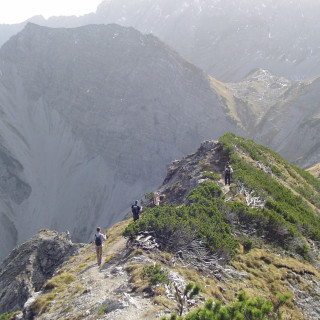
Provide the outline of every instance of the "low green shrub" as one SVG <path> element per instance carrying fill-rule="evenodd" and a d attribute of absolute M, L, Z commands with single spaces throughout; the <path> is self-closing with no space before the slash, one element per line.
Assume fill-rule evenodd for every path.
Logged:
<path fill-rule="evenodd" d="M 307 260 L 308 258 L 309 249 L 308 245 L 304 243 L 305 244 L 301 244 L 296 247 L 296 252 L 301 255 L 301 256 Z"/>
<path fill-rule="evenodd" d="M 320 182 L 303 170 L 291 165 L 274 152 L 249 140 L 227 133 L 219 139 L 219 150 L 223 159 L 229 159 L 234 170 L 233 177 L 235 185 L 242 184 L 249 190 L 253 190 L 255 195 L 266 200 L 265 206 L 261 209 L 249 208 L 245 203 L 234 201 L 226 202 L 221 188 L 212 181 L 205 181 L 198 187 L 192 190 L 188 196 L 186 205 L 178 207 L 172 204 L 151 208 L 147 208 L 139 220 L 129 225 L 122 234 L 126 237 L 135 237 L 139 231 L 154 231 L 158 242 L 162 247 L 171 250 L 179 249 L 178 245 L 191 243 L 195 238 L 199 239 L 213 252 L 227 252 L 233 257 L 239 241 L 231 234 L 231 225 L 235 226 L 239 223 L 270 240 L 286 248 L 293 237 L 307 237 L 320 241 L 320 218 L 309 204 L 310 202 L 320 210 L 320 199 L 318 191 L 320 191 Z M 271 167 L 276 175 L 281 176 L 282 170 L 297 178 L 289 189 L 266 170 L 261 170 L 260 166 Z M 242 154 L 250 155 L 254 162 L 249 162 Z M 204 172 L 204 176 L 211 176 L 211 172 Z M 291 189 L 299 191 L 301 195 L 295 194 Z M 300 186 L 294 186 L 299 182 Z"/>
<path fill-rule="evenodd" d="M 202 178 L 207 178 L 215 181 L 220 180 L 220 176 L 216 173 L 207 171 L 203 171 L 205 172 L 202 172 Z"/>
<path fill-rule="evenodd" d="M 13 317 L 16 313 L 17 312 L 13 312 L 11 313 L 2 313 L 0 316 L 0 320 L 9 320 L 13 319 Z"/>
<path fill-rule="evenodd" d="M 291 297 L 287 295 L 280 296 L 272 300 L 266 300 L 260 297 L 253 299 L 249 299 L 243 291 L 238 294 L 238 301 L 229 304 L 223 307 L 221 301 L 216 301 L 215 303 L 210 299 L 207 300 L 202 308 L 198 308 L 194 311 L 189 313 L 184 317 L 179 317 L 175 314 L 172 314 L 169 320 L 177 319 L 178 320 L 257 320 L 270 319 L 268 320 L 282 319 L 282 314 L 280 309 Z M 168 320 L 164 316 L 161 320 Z"/>
<path fill-rule="evenodd" d="M 154 264 L 156 265 L 152 265 L 143 268 L 142 279 L 147 279 L 150 285 L 163 284 L 167 284 L 169 283 L 168 272 L 164 269 L 162 268 L 160 264 Z"/>
<path fill-rule="evenodd" d="M 251 239 L 247 238 L 243 240 L 243 244 L 242 242 L 245 252 L 249 252 L 252 248 L 253 244 L 253 241 Z"/>
<path fill-rule="evenodd" d="M 134 237 L 140 231 L 154 231 L 158 242 L 160 243 L 162 247 L 168 250 L 174 250 L 179 249 L 178 243 L 186 245 L 191 242 L 196 238 L 200 239 L 213 251 L 217 251 L 223 249 L 227 249 L 232 256 L 238 246 L 238 241 L 232 236 L 230 228 L 224 219 L 220 209 L 225 206 L 221 189 L 215 183 L 206 181 L 197 188 L 191 191 L 188 197 L 189 202 L 186 206 L 177 207 L 172 204 L 161 207 L 147 208 L 145 212 L 138 221 L 129 225 L 122 234 L 126 237 Z"/>
<path fill-rule="evenodd" d="M 273 151 L 250 140 L 246 140 L 229 133 L 223 136 L 219 139 L 222 151 L 225 157 L 231 159 L 232 165 L 234 170 L 233 175 L 233 179 L 237 182 L 243 183 L 248 189 L 253 190 L 261 197 L 268 200 L 262 214 L 256 211 L 249 210 L 238 212 L 240 215 L 244 212 L 247 217 L 252 216 L 255 224 L 265 227 L 269 230 L 270 237 L 272 238 L 272 232 L 285 233 L 285 238 L 301 233 L 305 236 L 310 237 L 315 240 L 320 240 L 320 216 L 316 215 L 314 211 L 303 198 L 306 199 L 320 210 L 320 182 L 307 172 L 288 163 Z M 282 177 L 281 168 L 285 171 L 289 173 L 291 177 L 295 179 L 295 183 L 290 186 L 301 195 L 296 195 L 289 189 L 275 179 L 271 175 L 246 161 L 234 151 L 234 145 L 239 150 L 251 156 L 253 160 L 258 161 L 268 167 L 270 159 L 278 165 L 272 164 L 271 168 L 280 178 Z"/>

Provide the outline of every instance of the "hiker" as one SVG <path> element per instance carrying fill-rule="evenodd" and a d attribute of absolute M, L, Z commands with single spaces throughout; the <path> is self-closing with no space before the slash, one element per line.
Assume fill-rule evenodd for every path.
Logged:
<path fill-rule="evenodd" d="M 227 162 L 225 168 L 225 185 L 229 184 L 230 186 L 231 175 L 233 171 L 233 170 L 228 161 Z"/>
<path fill-rule="evenodd" d="M 97 232 L 94 236 L 92 243 L 96 243 L 95 244 L 97 259 L 97 263 L 99 267 L 101 265 L 102 255 L 102 243 L 105 239 L 106 241 L 106 235 L 101 233 L 101 228 L 99 227 L 98 226 L 96 230 Z"/>
<path fill-rule="evenodd" d="M 155 192 L 154 195 L 153 202 L 154 206 L 159 206 L 160 202 L 160 196 L 158 192 Z"/>
<path fill-rule="evenodd" d="M 139 215 L 141 211 L 142 208 L 138 205 L 138 200 L 136 200 L 134 204 L 134 205 L 131 206 L 131 211 L 133 215 L 133 221 L 135 221 L 139 219 Z"/>

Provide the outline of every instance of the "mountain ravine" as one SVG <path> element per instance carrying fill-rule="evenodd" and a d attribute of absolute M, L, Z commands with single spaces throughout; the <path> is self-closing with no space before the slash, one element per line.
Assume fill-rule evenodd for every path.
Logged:
<path fill-rule="evenodd" d="M 136 30 L 115 25 L 93 25 L 72 29 L 54 29 L 28 24 L 25 29 L 3 45 L 0 50 L 0 131 L 2 151 L 1 169 L 4 173 L 0 185 L 4 191 L 1 200 L 1 235 L 1 260 L 17 244 L 25 240 L 42 228 L 51 228 L 61 231 L 69 230 L 74 241 L 87 241 L 89 235 L 97 224 L 111 225 L 129 213 L 129 207 L 132 201 L 158 185 L 164 174 L 167 163 L 188 153 L 207 137 L 216 138 L 226 131 L 236 131 L 232 118 L 226 115 L 208 78 L 202 71 L 184 60 L 175 52 L 151 35 L 143 35 Z"/>

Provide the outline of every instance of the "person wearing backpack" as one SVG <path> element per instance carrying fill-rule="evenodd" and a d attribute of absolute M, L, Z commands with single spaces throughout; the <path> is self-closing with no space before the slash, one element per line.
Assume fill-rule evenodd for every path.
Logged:
<path fill-rule="evenodd" d="M 227 162 L 225 168 L 225 185 L 229 184 L 230 186 L 231 175 L 233 171 L 233 170 L 228 161 Z"/>
<path fill-rule="evenodd" d="M 136 200 L 134 204 L 134 205 L 131 206 L 131 211 L 133 215 L 133 221 L 135 221 L 139 219 L 139 215 L 141 211 L 141 207 L 138 204 L 138 200 Z"/>
<path fill-rule="evenodd" d="M 99 267 L 101 265 L 102 255 L 102 251 L 103 241 L 106 240 L 106 235 L 101 233 L 101 228 L 99 227 L 98 226 L 96 230 L 97 232 L 94 236 L 92 243 L 96 243 L 95 244 L 97 259 L 97 263 Z"/>

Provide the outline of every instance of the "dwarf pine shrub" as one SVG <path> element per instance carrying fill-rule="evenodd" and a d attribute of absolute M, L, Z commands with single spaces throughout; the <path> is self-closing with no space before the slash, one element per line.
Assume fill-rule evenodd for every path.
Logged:
<path fill-rule="evenodd" d="M 237 211 L 241 218 L 247 219 L 250 215 L 257 227 L 261 226 L 269 231 L 270 238 L 273 232 L 285 233 L 285 237 L 284 242 L 291 235 L 300 233 L 315 240 L 320 240 L 320 216 L 316 215 L 313 209 L 304 199 L 310 202 L 320 210 L 320 182 L 307 172 L 290 164 L 274 152 L 267 148 L 257 144 L 250 140 L 246 140 L 229 133 L 219 139 L 223 154 L 231 160 L 234 171 L 233 174 L 233 179 L 242 183 L 248 188 L 253 190 L 263 198 L 268 199 L 265 207 L 262 211 L 263 215 L 261 215 L 261 210 L 245 210 Z M 301 194 L 299 195 L 295 194 L 288 188 L 279 182 L 269 173 L 265 172 L 244 160 L 234 151 L 235 146 L 244 153 L 250 156 L 253 160 L 258 161 L 266 166 L 270 166 L 270 159 L 278 165 L 271 165 L 276 175 L 282 177 L 284 173 L 280 174 L 281 168 L 297 181 L 291 185 L 291 188 Z M 244 217 L 240 215 L 244 213 Z"/>
<path fill-rule="evenodd" d="M 266 300 L 260 297 L 253 299 L 249 299 L 243 291 L 238 294 L 237 301 L 223 306 L 220 300 L 213 303 L 212 299 L 208 299 L 205 303 L 203 307 L 199 308 L 189 313 L 184 317 L 178 317 L 175 315 L 171 315 L 170 320 L 174 319 L 185 320 L 271 320 L 282 319 L 282 314 L 280 308 L 290 299 L 289 295 L 280 296 L 272 300 Z M 168 320 L 168 319 L 164 317 L 160 320 Z"/>
<path fill-rule="evenodd" d="M 171 204 L 160 207 L 148 208 L 138 221 L 129 225 L 122 234 L 126 237 L 133 237 L 140 231 L 154 231 L 158 242 L 160 243 L 162 247 L 168 250 L 174 250 L 179 249 L 178 243 L 186 245 L 196 238 L 201 239 L 212 251 L 216 251 L 220 249 L 227 249 L 231 255 L 235 253 L 235 250 L 238 246 L 238 241 L 232 236 L 230 228 L 225 221 L 220 209 L 225 205 L 221 189 L 217 185 L 212 182 L 205 182 L 201 186 L 192 190 L 188 198 L 189 202 L 187 205 L 179 207 Z"/>
<path fill-rule="evenodd" d="M 222 158 L 229 159 L 234 170 L 232 179 L 237 183 L 243 184 L 250 190 L 254 190 L 255 194 L 266 200 L 266 204 L 262 209 L 250 208 L 242 202 L 234 201 L 224 202 L 224 196 L 221 189 L 212 181 L 205 181 L 198 187 L 192 190 L 188 196 L 186 205 L 177 207 L 173 204 L 152 208 L 147 208 L 139 220 L 129 225 L 122 234 L 126 237 L 133 237 L 140 231 L 154 231 L 158 242 L 162 247 L 171 250 L 179 249 L 177 244 L 190 243 L 195 239 L 200 239 L 212 252 L 228 252 L 231 256 L 235 254 L 235 250 L 238 246 L 238 241 L 231 233 L 230 224 L 239 223 L 256 232 L 265 236 L 268 240 L 276 242 L 280 245 L 287 247 L 288 242 L 294 237 L 305 236 L 320 241 L 320 217 L 314 211 L 307 201 L 311 203 L 320 210 L 320 183 L 306 172 L 291 165 L 274 152 L 249 140 L 244 139 L 229 133 L 221 137 L 219 141 Z M 286 174 L 289 175 L 289 171 L 297 178 L 292 185 L 292 189 L 300 190 L 302 195 L 297 194 L 279 182 L 279 176 Z M 242 157 L 241 153 L 248 155 L 255 161 L 269 168 L 269 161 L 273 163 L 270 167 L 274 170 L 277 176 L 269 170 L 262 170 L 253 162 L 249 162 Z M 300 182 L 300 187 L 308 191 L 303 192 L 294 184 Z M 234 151 L 239 150 L 240 154 Z"/>
<path fill-rule="evenodd" d="M 204 171 L 203 173 L 202 171 L 202 178 L 207 178 L 212 180 L 216 180 L 215 181 L 220 179 L 220 176 L 217 174 L 213 172 L 208 171 Z"/>
<path fill-rule="evenodd" d="M 160 264 L 154 264 L 156 265 L 152 265 L 143 268 L 142 279 L 147 279 L 150 285 L 163 284 L 167 284 L 169 283 L 168 272 L 164 269 L 162 268 Z"/>
<path fill-rule="evenodd" d="M 13 317 L 16 313 L 17 312 L 13 312 L 11 313 L 2 313 L 0 316 L 0 320 L 8 320 L 13 319 Z"/>

